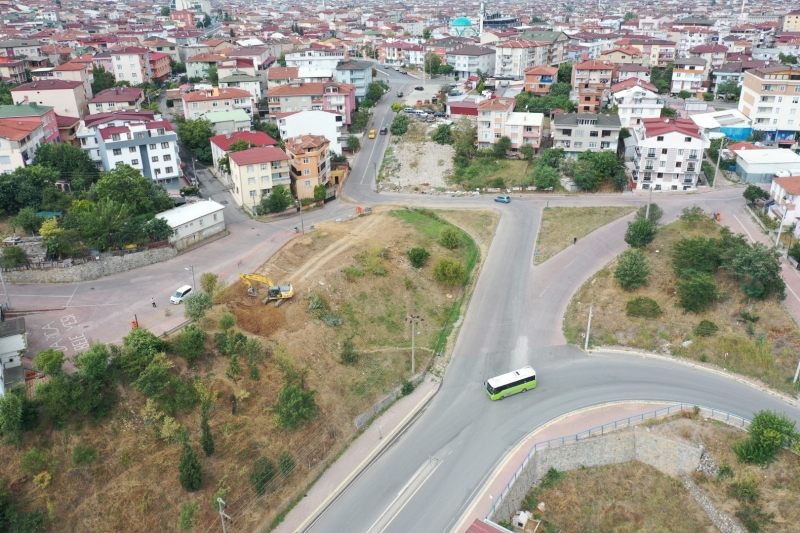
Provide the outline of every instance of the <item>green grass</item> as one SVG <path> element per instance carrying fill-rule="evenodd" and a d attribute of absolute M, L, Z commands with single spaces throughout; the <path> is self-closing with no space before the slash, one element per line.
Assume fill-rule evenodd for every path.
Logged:
<path fill-rule="evenodd" d="M 496 178 L 502 178 L 505 187 L 523 185 L 527 179 L 529 162 L 522 160 L 515 160 L 497 159 L 493 157 L 475 158 L 465 169 L 455 169 L 453 176 L 453 182 L 461 185 L 468 190 L 480 187 L 487 187 Z"/>
<path fill-rule="evenodd" d="M 540 264 L 565 248 L 573 244 L 573 237 L 580 239 L 588 235 L 600 227 L 629 214 L 636 209 L 631 206 L 607 206 L 603 207 L 564 207 L 544 208 L 539 233 L 537 237 L 535 263 Z"/>
<path fill-rule="evenodd" d="M 376 183 L 378 183 L 384 179 L 385 179 L 384 170 L 387 165 L 393 165 L 398 161 L 394 153 L 394 148 L 390 146 L 385 150 L 384 158 L 381 164 L 380 170 L 376 179 Z"/>

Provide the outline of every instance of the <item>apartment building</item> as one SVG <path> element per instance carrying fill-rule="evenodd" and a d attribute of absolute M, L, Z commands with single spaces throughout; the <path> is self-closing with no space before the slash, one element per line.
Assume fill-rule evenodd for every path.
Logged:
<path fill-rule="evenodd" d="M 108 51 L 103 51 L 96 54 L 91 58 L 93 66 L 102 67 L 105 71 L 114 74 L 114 63 L 112 54 Z"/>
<path fill-rule="evenodd" d="M 616 64 L 605 61 L 592 60 L 573 65 L 572 76 L 573 95 L 577 100 L 577 108 L 580 113 L 594 113 L 600 110 L 615 77 Z"/>
<path fill-rule="evenodd" d="M 495 75 L 521 79 L 526 76 L 526 70 L 531 67 L 540 66 L 546 66 L 549 47 L 547 43 L 539 41 L 517 40 L 512 40 L 495 43 Z"/>
<path fill-rule="evenodd" d="M 339 64 L 347 59 L 347 51 L 343 48 L 316 48 L 312 47 L 284 53 L 287 67 L 306 67 L 314 69 L 333 71 Z"/>
<path fill-rule="evenodd" d="M 297 199 L 313 198 L 314 186 L 321 185 L 328 186 L 330 182 L 331 172 L 329 142 L 324 136 L 314 135 L 302 135 L 297 137 L 292 137 L 285 140 L 285 149 L 290 158 L 291 169 L 290 174 L 292 182 L 292 190 Z"/>
<path fill-rule="evenodd" d="M 139 88 L 119 86 L 107 89 L 100 92 L 89 101 L 89 114 L 94 114 L 118 111 L 140 111 L 144 101 L 144 90 Z"/>
<path fill-rule="evenodd" d="M 706 61 L 707 69 L 710 71 L 714 71 L 723 65 L 726 61 L 726 57 L 729 51 L 727 46 L 719 44 L 708 44 L 691 48 L 689 51 L 690 57 L 697 58 L 701 58 Z"/>
<path fill-rule="evenodd" d="M 251 92 L 237 88 L 214 88 L 210 90 L 201 90 L 183 94 L 182 99 L 184 115 L 186 119 L 191 120 L 202 117 L 206 112 L 241 109 L 250 115 L 254 112 L 257 101 Z"/>
<path fill-rule="evenodd" d="M 0 57 L 0 78 L 7 81 L 12 84 L 18 84 L 25 83 L 27 80 L 25 69 L 25 64 L 24 60 L 15 60 L 4 57 Z"/>
<path fill-rule="evenodd" d="M 477 134 L 478 149 L 488 149 L 497 142 L 497 140 L 504 136 L 504 126 L 515 106 L 516 100 L 512 98 L 492 98 L 481 101 L 477 104 L 478 113 L 476 134 Z"/>
<path fill-rule="evenodd" d="M 39 105 L 35 103 L 30 104 L 0 105 L 0 119 L 11 119 L 25 121 L 41 125 L 43 130 L 43 143 L 55 142 L 56 143 L 62 142 L 60 135 L 58 124 L 59 115 L 56 114 L 53 107 Z"/>
<path fill-rule="evenodd" d="M 785 32 L 800 32 L 800 10 L 794 10 L 789 12 L 784 16 L 782 30 Z"/>
<path fill-rule="evenodd" d="M 8 58 L 13 60 L 22 55 L 29 58 L 42 56 L 41 43 L 37 40 L 15 39 L 6 40 L 0 41 L 0 56 Z"/>
<path fill-rule="evenodd" d="M 24 167 L 33 163 L 36 150 L 40 144 L 44 142 L 44 131 L 41 123 L 33 121 L 14 119 L 0 119 L 0 173 L 11 173 L 17 168 Z"/>
<path fill-rule="evenodd" d="M 224 109 L 215 111 L 208 111 L 201 117 L 210 122 L 212 131 L 216 135 L 226 134 L 230 132 L 234 132 L 249 131 L 253 124 L 251 116 L 241 109 Z"/>
<path fill-rule="evenodd" d="M 525 82 L 524 89 L 533 94 L 542 96 L 548 94 L 552 84 L 558 82 L 558 68 L 547 66 L 532 66 L 524 70 L 525 78 Z"/>
<path fill-rule="evenodd" d="M 597 59 L 601 61 L 606 61 L 615 64 L 619 66 L 624 65 L 640 65 L 646 67 L 649 63 L 650 57 L 643 55 L 641 51 L 634 47 L 616 47 L 599 54 Z"/>
<path fill-rule="evenodd" d="M 149 60 L 149 49 L 141 47 L 125 47 L 123 48 L 110 51 L 113 63 L 113 72 L 117 81 L 127 81 L 134 85 L 150 81 L 152 77 L 152 73 Z"/>
<path fill-rule="evenodd" d="M 296 111 L 317 110 L 336 111 L 344 116 L 344 125 L 350 126 L 352 113 L 356 107 L 355 86 L 338 82 L 308 83 L 291 82 L 290 83 L 269 88 L 267 94 L 269 113 L 273 120 L 276 114 Z"/>
<path fill-rule="evenodd" d="M 618 66 L 616 72 L 616 81 L 621 82 L 632 78 L 639 80 L 649 82 L 651 73 L 651 70 L 647 67 L 636 64 L 623 64 Z"/>
<path fill-rule="evenodd" d="M 56 113 L 60 115 L 83 118 L 88 112 L 88 103 L 82 82 L 78 81 L 56 80 L 46 80 L 33 82 L 21 85 L 12 89 L 11 92 L 14 103 L 19 104 L 35 103 L 40 105 L 53 107 Z"/>
<path fill-rule="evenodd" d="M 707 77 L 707 64 L 706 59 L 699 58 L 683 58 L 675 60 L 673 69 L 672 84 L 670 90 L 671 94 L 676 94 L 683 90 L 691 93 L 704 92 L 706 89 L 704 83 Z"/>
<path fill-rule="evenodd" d="M 210 138 L 213 166 L 219 170 L 226 178 L 230 178 L 219 168 L 218 161 L 228 153 L 232 144 L 238 141 L 244 141 L 256 148 L 260 147 L 277 146 L 277 142 L 265 133 L 258 131 L 253 132 L 247 131 L 239 131 L 215 136 Z"/>
<path fill-rule="evenodd" d="M 321 135 L 330 141 L 329 149 L 336 154 L 342 154 L 342 143 L 346 141 L 346 136 L 342 131 L 344 123 L 344 116 L 334 111 L 309 110 L 275 114 L 275 118 L 282 139 L 311 134 Z"/>
<path fill-rule="evenodd" d="M 729 61 L 713 71 L 711 78 L 714 85 L 714 94 L 718 92 L 719 85 L 731 81 L 735 81 L 740 87 L 743 81 L 745 72 L 751 69 L 765 67 L 769 65 L 769 61 L 757 60 Z"/>
<path fill-rule="evenodd" d="M 77 134 L 81 147 L 102 170 L 108 171 L 123 163 L 137 169 L 145 176 L 169 188 L 177 188 L 182 173 L 177 141 L 177 135 L 169 121 L 162 119 L 160 115 L 156 116 L 151 112 L 121 112 L 91 115 L 82 121 Z"/>
<path fill-rule="evenodd" d="M 692 120 L 679 118 L 646 118 L 638 125 L 631 128 L 635 155 L 632 176 L 635 187 L 645 189 L 652 188 L 657 191 L 691 191 L 696 190 L 700 173 L 704 142 L 703 137 L 698 127 Z"/>
<path fill-rule="evenodd" d="M 586 151 L 617 150 L 618 137 L 622 126 L 618 115 L 607 115 L 587 113 L 554 114 L 552 127 L 553 147 L 564 149 L 566 157 L 573 159 L 580 153 Z"/>
<path fill-rule="evenodd" d="M 167 54 L 170 58 L 176 62 L 180 62 L 180 57 L 177 44 L 172 42 L 158 37 L 154 37 L 143 41 L 142 45 L 146 47 L 152 54 L 154 52 Z"/>
<path fill-rule="evenodd" d="M 165 81 L 171 72 L 171 68 L 170 55 L 163 52 L 149 52 L 148 56 L 150 71 L 150 75 L 151 79 L 158 79 L 162 81 Z"/>
<path fill-rule="evenodd" d="M 355 86 L 355 96 L 357 101 L 361 101 L 366 98 L 367 88 L 373 81 L 372 70 L 373 63 L 365 61 L 351 61 L 339 63 L 333 71 L 333 78 L 336 82 Z M 304 70 L 300 67 L 300 71 Z"/>
<path fill-rule="evenodd" d="M 229 154 L 231 174 L 231 182 L 233 187 L 230 191 L 234 199 L 239 206 L 249 208 L 252 212 L 260 203 L 263 197 L 267 197 L 276 185 L 284 185 L 291 188 L 292 180 L 290 176 L 291 169 L 289 155 L 278 147 L 270 146 L 250 149 Z"/>
<path fill-rule="evenodd" d="M 511 139 L 511 154 L 517 153 L 520 147 L 527 145 L 536 150 L 541 146 L 542 130 L 544 119 L 544 114 L 540 113 L 516 112 L 511 112 L 505 122 L 503 130 L 504 135 Z"/>
<path fill-rule="evenodd" d="M 800 67 L 783 65 L 757 68 L 745 72 L 738 109 L 753 122 L 753 128 L 765 132 L 767 141 L 774 142 L 784 148 L 798 148 L 797 132 L 800 127 Z"/>
<path fill-rule="evenodd" d="M 716 31 L 705 28 L 695 27 L 688 27 L 681 29 L 672 29 L 667 32 L 666 39 L 676 42 L 676 57 L 689 57 L 689 50 L 695 47 L 709 44 L 713 44 L 711 39 L 716 39 L 718 36 Z"/>
<path fill-rule="evenodd" d="M 661 112 L 666 102 L 660 98 L 659 95 L 654 92 L 639 86 L 634 86 L 612 93 L 612 103 L 618 107 L 618 114 L 620 118 L 621 126 L 626 127 L 634 126 L 640 124 L 644 119 L 660 117 Z"/>
<path fill-rule="evenodd" d="M 473 45 L 466 45 L 447 52 L 446 57 L 446 64 L 454 66 L 454 74 L 467 79 L 470 75 L 477 75 L 477 71 L 480 70 L 490 76 L 495 76 L 495 66 L 496 56 L 495 51 L 490 48 Z"/>
<path fill-rule="evenodd" d="M 624 38 L 616 41 L 616 45 L 636 48 L 640 50 L 644 57 L 649 57 L 649 66 L 652 67 L 664 68 L 676 58 L 676 43 L 673 41 L 657 39 Z"/>
<path fill-rule="evenodd" d="M 570 37 L 563 32 L 559 31 L 548 31 L 530 30 L 522 32 L 519 36 L 521 39 L 545 42 L 548 46 L 546 65 L 553 66 L 557 66 L 567 60 L 567 51 L 571 41 Z"/>
<path fill-rule="evenodd" d="M 188 58 L 185 63 L 186 67 L 187 77 L 192 78 L 204 78 L 208 76 L 208 70 L 210 66 L 215 65 L 220 61 L 225 60 L 225 57 L 216 54 L 206 53 L 202 53 Z"/>
<path fill-rule="evenodd" d="M 220 89 L 234 88 L 246 91 L 252 95 L 256 103 L 261 99 L 264 93 L 262 87 L 262 82 L 261 78 L 252 76 L 243 72 L 238 71 L 226 77 L 219 77 L 218 84 Z"/>
<path fill-rule="evenodd" d="M 245 74 L 252 77 L 258 77 L 257 71 L 253 63 L 252 59 L 244 58 L 233 58 L 217 62 L 217 71 L 219 79 L 238 74 Z M 262 83 L 262 87 L 266 88 L 266 84 Z"/>
<path fill-rule="evenodd" d="M 425 49 L 420 45 L 403 41 L 395 41 L 393 42 L 385 42 L 380 45 L 378 49 L 380 63 L 384 64 L 400 66 L 409 65 L 422 66 L 424 61 Z"/>
<path fill-rule="evenodd" d="M 31 70 L 31 77 L 32 81 L 58 80 L 77 81 L 81 82 L 84 88 L 84 92 L 87 98 L 91 98 L 92 94 L 91 83 L 93 82 L 92 67 L 88 64 L 76 62 L 68 62 L 55 67 L 44 67 Z"/>

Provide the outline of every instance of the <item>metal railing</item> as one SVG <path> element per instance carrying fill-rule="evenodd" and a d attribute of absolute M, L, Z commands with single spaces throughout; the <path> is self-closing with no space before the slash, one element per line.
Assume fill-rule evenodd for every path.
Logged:
<path fill-rule="evenodd" d="M 531 458 L 537 450 L 561 445 L 635 425 L 649 419 L 653 419 L 667 416 L 687 410 L 693 410 L 698 407 L 700 416 L 744 428 L 750 424 L 750 420 L 718 409 L 690 404 L 681 403 L 621 419 L 588 429 L 572 435 L 554 438 L 534 444 L 499 495 L 486 515 L 486 521 L 490 518 L 498 505 L 507 494 Z"/>

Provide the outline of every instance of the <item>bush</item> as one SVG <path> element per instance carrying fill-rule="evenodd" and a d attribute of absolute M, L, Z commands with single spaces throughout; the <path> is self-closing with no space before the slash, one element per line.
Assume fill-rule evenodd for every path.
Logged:
<path fill-rule="evenodd" d="M 327 188 L 323 185 L 316 185 L 313 190 L 313 198 L 314 202 L 321 202 L 325 200 Z"/>
<path fill-rule="evenodd" d="M 193 367 L 195 360 L 205 352 L 205 346 L 206 332 L 193 325 L 189 325 L 171 343 L 172 350 L 186 360 L 190 367 Z"/>
<path fill-rule="evenodd" d="M 189 492 L 193 492 L 199 490 L 202 483 L 202 473 L 201 464 L 196 454 L 189 444 L 186 441 L 183 446 L 183 452 L 180 458 L 179 465 L 179 480 L 182 487 Z"/>
<path fill-rule="evenodd" d="M 693 329 L 693 334 L 703 337 L 707 337 L 711 336 L 719 330 L 719 327 L 714 323 L 708 320 L 702 320 L 697 327 Z"/>
<path fill-rule="evenodd" d="M 679 301 L 679 305 L 685 312 L 700 313 L 709 308 L 721 295 L 714 280 L 710 275 L 694 271 L 684 271 L 684 278 L 677 284 L 677 294 Z"/>
<path fill-rule="evenodd" d="M 637 297 L 627 302 L 626 307 L 626 314 L 630 317 L 656 318 L 663 313 L 658 303 L 654 300 L 648 297 Z"/>
<path fill-rule="evenodd" d="M 621 254 L 614 275 L 621 287 L 626 290 L 634 290 L 645 284 L 650 271 L 645 254 L 642 250 L 635 250 L 629 249 Z"/>
<path fill-rule="evenodd" d="M 742 503 L 753 503 L 757 501 L 759 495 L 758 486 L 754 478 L 750 476 L 747 476 L 738 481 L 734 481 L 730 486 L 728 490 L 728 494 Z"/>
<path fill-rule="evenodd" d="M 709 274 L 713 274 L 723 262 L 717 240 L 707 238 L 702 236 L 691 239 L 684 238 L 677 241 L 673 247 L 671 258 L 672 268 L 679 277 L 684 270 L 692 270 Z"/>
<path fill-rule="evenodd" d="M 79 443 L 73 448 L 72 459 L 73 464 L 80 466 L 86 466 L 95 462 L 98 455 L 97 449 L 92 446 L 87 445 L 87 447 Z"/>
<path fill-rule="evenodd" d="M 681 215 L 679 217 L 680 220 L 686 222 L 693 222 L 710 219 L 710 215 L 704 212 L 699 206 L 694 206 L 690 208 L 684 208 Z"/>
<path fill-rule="evenodd" d="M 195 501 L 180 504 L 179 519 L 179 526 L 182 531 L 190 531 L 196 524 L 196 516 L 198 509 L 198 503 Z"/>
<path fill-rule="evenodd" d="M 440 124 L 434 132 L 432 136 L 432 140 L 437 143 L 442 145 L 449 144 L 453 144 L 454 141 L 451 130 L 451 126 L 447 124 Z"/>
<path fill-rule="evenodd" d="M 123 338 L 123 349 L 120 354 L 116 356 L 115 362 L 131 380 L 136 380 L 139 376 L 148 366 L 156 355 L 164 350 L 165 346 L 163 341 L 154 335 L 148 330 L 140 328 L 134 328 L 127 336 Z"/>
<path fill-rule="evenodd" d="M 213 297 L 221 287 L 218 281 L 219 276 L 216 273 L 206 272 L 201 275 L 200 280 L 200 285 L 203 291 L 207 293 Z"/>
<path fill-rule="evenodd" d="M 253 466 L 253 471 L 250 473 L 249 480 L 258 496 L 262 496 L 267 493 L 267 489 L 275 475 L 275 465 L 269 458 L 261 457 L 256 460 Z"/>
<path fill-rule="evenodd" d="M 23 471 L 30 476 L 33 476 L 47 469 L 48 465 L 48 458 L 46 452 L 36 448 L 32 448 L 20 456 L 20 462 Z"/>
<path fill-rule="evenodd" d="M 411 265 L 416 268 L 422 268 L 428 260 L 430 256 L 430 254 L 426 249 L 422 248 L 412 248 L 407 252 Z"/>
<path fill-rule="evenodd" d="M 218 322 L 218 328 L 224 331 L 226 331 L 231 328 L 236 324 L 236 316 L 229 312 L 225 312 L 220 318 Z"/>
<path fill-rule="evenodd" d="M 18 246 L 11 246 L 3 248 L 2 256 L 0 256 L 0 268 L 9 269 L 28 264 L 29 260 L 27 255 L 24 249 Z"/>
<path fill-rule="evenodd" d="M 319 408 L 315 402 L 314 397 L 316 391 L 312 390 L 305 391 L 303 380 L 298 383 L 292 383 L 287 381 L 279 394 L 277 401 L 272 407 L 274 414 L 274 421 L 279 428 L 295 431 L 302 425 L 319 417 Z"/>
<path fill-rule="evenodd" d="M 401 391 L 402 396 L 407 396 L 412 393 L 415 389 L 415 384 L 408 380 L 404 380 L 402 384 Z"/>
<path fill-rule="evenodd" d="M 186 317 L 195 322 L 200 320 L 205 316 L 206 312 L 212 308 L 213 304 L 211 296 L 205 292 L 200 291 L 190 293 L 184 300 L 184 312 Z"/>
<path fill-rule="evenodd" d="M 766 525 L 774 519 L 775 517 L 774 513 L 765 513 L 760 505 L 744 505 L 742 509 L 735 512 L 735 516 L 741 521 L 749 533 L 760 533 L 762 525 Z"/>
<path fill-rule="evenodd" d="M 284 451 L 280 456 L 278 460 L 278 468 L 282 476 L 285 478 L 289 477 L 295 468 L 296 466 L 296 462 L 290 452 Z"/>
<path fill-rule="evenodd" d="M 658 227 L 663 216 L 663 211 L 656 203 L 650 203 L 649 213 L 646 205 L 639 208 L 636 213 L 635 218 L 637 220 L 647 218 L 652 222 L 654 226 Z"/>
<path fill-rule="evenodd" d="M 629 222 L 627 230 L 624 237 L 625 242 L 635 248 L 643 248 L 652 242 L 655 238 L 657 231 L 657 229 L 650 220 L 644 219 L 640 219 L 633 222 Z"/>
<path fill-rule="evenodd" d="M 364 271 L 362 268 L 355 266 L 351 266 L 343 269 L 342 271 L 345 275 L 347 280 L 353 282 L 356 278 L 364 277 Z"/>
<path fill-rule="evenodd" d="M 284 185 L 275 185 L 271 191 L 269 196 L 263 199 L 260 205 L 260 212 L 280 213 L 284 211 L 292 205 L 293 201 L 290 190 Z"/>
<path fill-rule="evenodd" d="M 740 462 L 765 466 L 773 462 L 777 453 L 784 447 L 789 447 L 800 439 L 800 435 L 795 431 L 795 422 L 782 413 L 766 410 L 756 413 L 748 430 L 749 436 L 748 440 L 734 445 L 734 450 Z"/>
<path fill-rule="evenodd" d="M 434 278 L 439 282 L 451 286 L 456 286 L 462 284 L 466 279 L 467 273 L 466 268 L 463 263 L 447 258 L 442 258 L 436 264 L 433 271 Z"/>
<path fill-rule="evenodd" d="M 409 118 L 404 114 L 402 115 L 396 115 L 390 127 L 390 130 L 393 135 L 403 135 L 408 131 Z"/>
<path fill-rule="evenodd" d="M 458 248 L 461 243 L 461 236 L 459 231 L 455 228 L 451 226 L 447 226 L 441 230 L 438 241 L 440 245 L 448 249 L 454 249 Z"/>
<path fill-rule="evenodd" d="M 340 358 L 341 363 L 347 365 L 354 365 L 358 363 L 359 359 L 359 354 L 354 348 L 353 344 L 352 339 L 348 338 L 343 341 L 342 349 L 341 353 Z"/>

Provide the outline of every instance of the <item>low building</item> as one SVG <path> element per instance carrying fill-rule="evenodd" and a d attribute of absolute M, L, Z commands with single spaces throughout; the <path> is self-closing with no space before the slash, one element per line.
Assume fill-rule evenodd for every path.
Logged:
<path fill-rule="evenodd" d="M 44 135 L 43 127 L 40 122 L 15 119 L 0 119 L 0 173 L 9 173 L 20 167 L 24 167 L 33 163 L 36 150 L 43 141 Z"/>
<path fill-rule="evenodd" d="M 144 101 L 144 90 L 139 88 L 119 86 L 120 87 L 112 87 L 99 92 L 89 102 L 89 114 L 93 114 L 120 111 L 140 111 Z"/>
<path fill-rule="evenodd" d="M 365 61 L 348 61 L 338 64 L 333 71 L 333 77 L 334 81 L 345 84 L 353 85 L 355 88 L 355 95 L 358 102 L 366 98 L 367 90 L 368 85 L 373 82 L 372 70 L 373 68 L 373 63 Z"/>
<path fill-rule="evenodd" d="M 689 53 L 691 57 L 704 59 L 708 68 L 712 71 L 716 70 L 725 63 L 727 54 L 729 53 L 728 47 L 721 44 L 706 44 L 689 49 Z"/>
<path fill-rule="evenodd" d="M 56 115 L 56 121 L 61 142 L 77 147 L 80 146 L 77 134 L 81 120 L 77 117 L 69 117 L 58 115 Z"/>
<path fill-rule="evenodd" d="M 277 126 L 283 139 L 305 135 L 321 135 L 330 140 L 330 150 L 338 154 L 342 154 L 342 143 L 346 141 L 346 136 L 343 137 L 344 115 L 334 111 L 308 110 L 275 114 Z"/>
<path fill-rule="evenodd" d="M 300 200 L 314 197 L 314 188 L 318 185 L 329 186 L 331 173 L 329 142 L 325 137 L 317 135 L 301 135 L 301 136 L 285 139 L 286 152 L 290 156 L 292 187 L 294 195 Z"/>
<path fill-rule="evenodd" d="M 586 113 L 554 114 L 552 125 L 553 147 L 564 149 L 566 157 L 574 159 L 581 153 L 586 151 L 617 150 L 618 138 L 622 126 L 618 115 L 607 115 Z"/>
<path fill-rule="evenodd" d="M 201 90 L 183 94 L 182 98 L 184 117 L 188 120 L 197 119 L 212 111 L 233 110 L 241 110 L 251 116 L 256 106 L 256 97 L 246 90 L 238 88 L 214 88 L 210 90 Z"/>
<path fill-rule="evenodd" d="M 78 81 L 58 80 L 50 80 L 33 82 L 18 86 L 11 90 L 12 97 L 15 104 L 22 104 L 35 103 L 40 105 L 53 107 L 55 112 L 60 115 L 84 117 L 88 114 L 88 102 L 82 82 Z"/>
<path fill-rule="evenodd" d="M 165 82 L 171 71 L 171 57 L 168 53 L 160 52 L 149 52 L 148 57 L 151 80 L 158 79 Z"/>
<path fill-rule="evenodd" d="M 622 64 L 617 66 L 616 79 L 620 82 L 630 79 L 635 79 L 648 82 L 649 83 L 651 72 L 649 68 L 636 64 Z"/>
<path fill-rule="evenodd" d="M 204 239 L 219 233 L 225 230 L 224 212 L 224 206 L 211 200 L 189 203 L 158 213 L 156 217 L 163 219 L 171 226 L 174 232 L 169 241 L 176 249 L 180 250 L 188 247 Z"/>
<path fill-rule="evenodd" d="M 648 118 L 642 120 L 640 124 L 631 128 L 633 142 L 635 146 L 634 167 L 632 176 L 635 187 L 646 189 L 652 188 L 657 191 L 693 191 L 697 189 L 704 146 L 704 138 L 696 124 L 689 119 L 675 118 Z"/>
<path fill-rule="evenodd" d="M 706 59 L 699 58 L 689 58 L 675 59 L 674 64 L 672 83 L 670 90 L 671 94 L 676 94 L 682 91 L 687 91 L 691 93 L 695 93 L 705 91 L 703 82 L 707 80 L 707 75 L 706 68 L 707 64 Z"/>
<path fill-rule="evenodd" d="M 203 119 L 210 121 L 212 130 L 216 136 L 234 132 L 249 131 L 252 125 L 252 119 L 246 112 L 240 109 L 234 109 L 230 110 L 211 111 L 203 115 Z"/>
<path fill-rule="evenodd" d="M 188 78 L 204 78 L 208 76 L 208 70 L 210 66 L 218 64 L 217 62 L 225 60 L 225 57 L 220 55 L 208 53 L 202 53 L 191 57 L 186 60 L 186 70 Z"/>
<path fill-rule="evenodd" d="M 515 107 L 516 101 L 514 98 L 494 98 L 481 101 L 477 104 L 478 114 L 478 120 L 476 133 L 478 146 L 479 149 L 487 149 L 492 147 L 500 138 L 504 136 L 504 126 L 509 116 Z"/>
<path fill-rule="evenodd" d="M 736 173 L 747 183 L 768 183 L 781 172 L 787 172 L 791 175 L 800 175 L 800 155 L 789 149 L 763 149 L 759 150 L 738 150 L 736 154 Z"/>
<path fill-rule="evenodd" d="M 558 83 L 558 68 L 547 66 L 533 66 L 525 69 L 525 83 L 524 87 L 527 92 L 540 96 L 549 94 L 550 86 L 554 83 Z"/>
<path fill-rule="evenodd" d="M 9 388 L 25 382 L 25 375 L 21 358 L 27 354 L 28 344 L 24 317 L 6 318 L 0 325 L 0 397 L 4 396 Z"/>
<path fill-rule="evenodd" d="M 689 117 L 698 127 L 706 139 L 723 136 L 733 139 L 742 141 L 750 136 L 752 129 L 752 121 L 742 113 L 736 109 L 723 109 L 723 110 L 704 113 L 691 114 Z"/>
<path fill-rule="evenodd" d="M 237 204 L 254 212 L 262 199 L 268 196 L 276 185 L 284 185 L 291 188 L 292 183 L 290 161 L 290 156 L 278 147 L 260 147 L 229 154 L 232 187 L 230 191 Z"/>
<path fill-rule="evenodd" d="M 768 216 L 772 219 L 780 222 L 782 226 L 791 226 L 796 223 L 800 212 L 797 207 L 800 200 L 800 174 L 797 175 L 777 177 L 772 180 L 770 191 L 770 198 L 773 202 L 768 211 Z"/>

